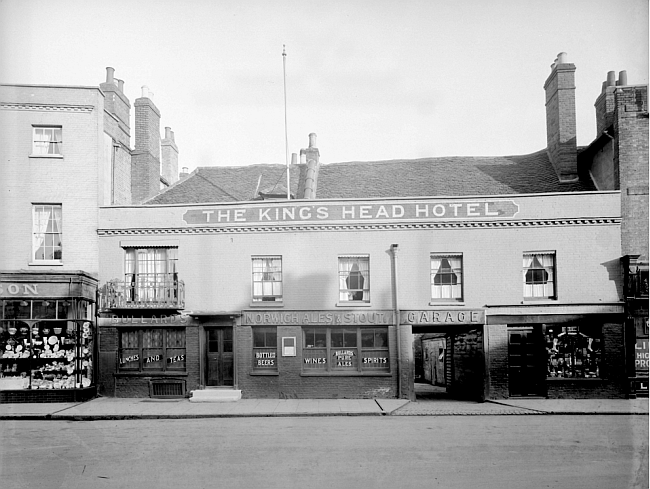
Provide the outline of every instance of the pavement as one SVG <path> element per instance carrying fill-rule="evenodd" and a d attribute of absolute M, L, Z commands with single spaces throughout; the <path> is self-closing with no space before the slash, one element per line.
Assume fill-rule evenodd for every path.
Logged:
<path fill-rule="evenodd" d="M 244 399 L 229 402 L 193 403 L 186 399 L 117 398 L 98 397 L 82 403 L 22 403 L 0 404 L 0 420 L 75 420 L 181 419 L 226 417 L 327 416 L 380 416 L 385 415 L 402 416 L 489 415 L 646 415 L 650 412 L 648 399 L 583 399 L 577 400 L 559 399 L 513 399 L 489 401 L 483 403 L 442 398 L 422 398 L 412 402 L 404 399 Z"/>

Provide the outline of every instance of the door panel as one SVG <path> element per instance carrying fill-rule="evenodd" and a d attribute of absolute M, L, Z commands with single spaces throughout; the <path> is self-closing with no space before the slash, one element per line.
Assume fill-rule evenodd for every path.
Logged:
<path fill-rule="evenodd" d="M 509 365 L 509 382 L 510 396 L 537 396 L 544 395 L 544 366 L 543 352 L 541 345 L 541 335 L 533 328 L 508 329 L 509 341 L 508 349 Z"/>
<path fill-rule="evenodd" d="M 207 356 L 206 369 L 206 386 L 230 386 L 234 385 L 234 367 L 233 344 L 233 330 L 231 326 L 226 328 L 214 328 L 206 329 L 206 352 Z"/>

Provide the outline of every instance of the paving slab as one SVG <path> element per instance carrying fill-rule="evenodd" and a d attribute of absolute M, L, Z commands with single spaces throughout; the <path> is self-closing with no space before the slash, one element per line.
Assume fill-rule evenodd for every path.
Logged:
<path fill-rule="evenodd" d="M 648 414 L 649 410 L 649 399 L 573 399 L 569 400 L 565 399 L 506 399 L 508 400 L 490 401 L 491 404 L 498 404 L 504 406 L 508 406 L 551 414 Z"/>

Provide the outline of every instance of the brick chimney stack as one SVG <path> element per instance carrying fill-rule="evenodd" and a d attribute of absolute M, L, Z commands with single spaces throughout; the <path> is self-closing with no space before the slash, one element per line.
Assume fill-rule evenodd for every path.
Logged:
<path fill-rule="evenodd" d="M 319 151 L 316 145 L 316 133 L 309 133 L 309 147 L 305 149 L 301 150 L 301 164 L 304 156 L 304 159 L 307 165 L 307 169 L 305 178 L 304 199 L 315 199 L 317 190 L 317 182 L 320 163 L 319 160 Z"/>
<path fill-rule="evenodd" d="M 132 178 L 131 182 L 132 200 L 135 205 L 143 202 L 159 192 L 160 188 L 161 165 L 160 152 L 161 147 L 160 132 L 160 112 L 152 101 L 153 95 L 147 86 L 142 86 L 142 96 L 134 101 L 135 113 L 135 148 L 132 154 Z"/>
<path fill-rule="evenodd" d="M 129 101 L 124 92 L 124 81 L 114 77 L 115 69 L 112 67 L 106 67 L 106 81 L 99 85 L 100 89 L 105 95 L 104 107 L 107 112 L 117 118 L 122 132 L 120 136 L 115 138 L 125 145 L 126 147 L 130 147 L 130 110 L 131 106 Z"/>
<path fill-rule="evenodd" d="M 169 186 L 179 180 L 178 171 L 178 155 L 179 151 L 174 139 L 174 133 L 170 127 L 165 127 L 165 135 L 161 143 L 162 177 L 168 182 Z"/>
<path fill-rule="evenodd" d="M 566 53 L 559 53 L 557 58 L 551 66 L 551 73 L 545 83 L 544 87 L 546 95 L 547 152 L 560 182 L 565 183 L 578 181 L 577 162 L 575 92 L 575 65 L 568 62 Z"/>

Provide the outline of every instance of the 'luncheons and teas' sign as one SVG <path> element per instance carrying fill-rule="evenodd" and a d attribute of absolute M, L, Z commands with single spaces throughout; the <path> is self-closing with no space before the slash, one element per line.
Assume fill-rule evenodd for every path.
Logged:
<path fill-rule="evenodd" d="M 255 223 L 306 222 L 384 220 L 477 220 L 512 218 L 519 212 L 519 206 L 513 200 L 462 201 L 416 202 L 393 204 L 332 204 L 310 205 L 240 206 L 222 206 L 206 209 L 193 209 L 185 212 L 183 219 L 188 225 L 213 225 Z"/>

